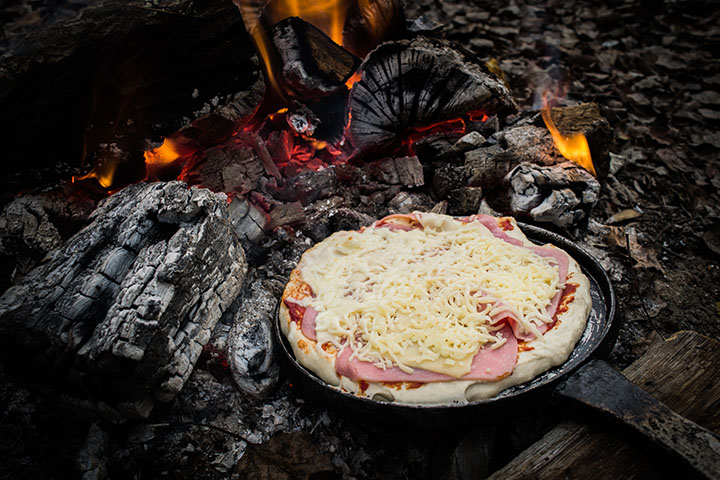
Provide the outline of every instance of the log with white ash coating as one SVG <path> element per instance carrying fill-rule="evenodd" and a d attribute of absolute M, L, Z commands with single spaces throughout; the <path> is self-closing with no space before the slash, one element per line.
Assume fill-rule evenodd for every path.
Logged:
<path fill-rule="evenodd" d="M 0 297 L 0 328 L 3 344 L 3 358 L 12 368 L 29 369 L 38 381 L 54 384 L 60 390 L 96 405 L 99 413 L 108 416 L 144 417 L 149 414 L 155 401 L 169 401 L 181 390 L 211 333 L 227 306 L 238 296 L 246 270 L 244 253 L 228 219 L 225 197 L 202 189 L 188 188 L 180 182 L 133 185 L 106 199 L 91 216 L 91 223 L 50 254 L 48 258 Z"/>

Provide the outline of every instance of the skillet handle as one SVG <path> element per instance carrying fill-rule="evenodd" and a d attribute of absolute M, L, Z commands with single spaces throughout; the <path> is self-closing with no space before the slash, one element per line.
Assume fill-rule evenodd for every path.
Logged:
<path fill-rule="evenodd" d="M 720 479 L 720 441 L 715 434 L 676 413 L 627 379 L 609 364 L 602 360 L 592 360 L 577 371 L 555 389 L 555 393 L 561 397 L 571 399 L 616 418 L 659 445 L 681 457 L 687 464 L 704 477 L 711 479 Z"/>

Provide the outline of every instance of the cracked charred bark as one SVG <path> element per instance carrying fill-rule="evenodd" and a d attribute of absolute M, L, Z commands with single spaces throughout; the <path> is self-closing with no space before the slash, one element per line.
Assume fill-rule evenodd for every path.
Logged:
<path fill-rule="evenodd" d="M 28 369 L 70 395 L 108 406 L 125 417 L 147 416 L 156 400 L 169 401 L 182 388 L 212 331 L 223 312 L 238 295 L 246 270 L 244 252 L 228 218 L 224 195 L 216 195 L 205 189 L 189 188 L 182 182 L 133 185 L 106 199 L 91 216 L 91 222 L 0 298 L 0 333 L 5 344 L 3 351 L 6 360 L 17 368 Z"/>

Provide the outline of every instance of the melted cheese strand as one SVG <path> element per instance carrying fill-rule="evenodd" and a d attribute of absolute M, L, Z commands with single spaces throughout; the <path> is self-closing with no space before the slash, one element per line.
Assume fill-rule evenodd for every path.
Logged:
<path fill-rule="evenodd" d="M 549 258 L 539 256 L 527 248 L 515 246 L 497 238 L 479 222 L 462 223 L 425 213 L 419 218 L 425 229 L 406 231 L 372 227 L 360 232 L 338 232 L 309 252 L 302 266 L 302 276 L 317 296 L 303 300 L 318 312 L 315 322 L 319 343 L 330 342 L 338 348 L 350 341 L 355 357 L 383 368 L 397 366 L 407 373 L 420 363 L 441 361 L 446 366 L 461 364 L 463 371 L 469 371 L 471 360 L 480 347 L 488 343 L 496 349 L 506 341 L 494 334 L 500 327 L 491 324 L 492 316 L 503 311 L 513 312 L 524 330 L 540 336 L 534 322 L 552 322 L 545 309 L 560 287 L 558 269 Z"/>

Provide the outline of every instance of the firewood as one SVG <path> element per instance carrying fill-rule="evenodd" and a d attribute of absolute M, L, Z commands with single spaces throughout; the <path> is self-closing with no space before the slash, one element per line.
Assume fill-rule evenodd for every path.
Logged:
<path fill-rule="evenodd" d="M 588 217 L 590 211 L 599 198 L 600 185 L 595 177 L 577 164 L 570 162 L 549 166 L 541 166 L 524 162 L 513 169 L 506 177 L 506 181 L 509 186 L 510 209 L 514 215 L 527 216 L 538 222 L 549 222 L 562 227 L 574 226 Z"/>
<path fill-rule="evenodd" d="M 239 138 L 233 136 L 230 140 L 219 145 L 199 151 L 188 160 L 185 164 L 179 178 L 189 184 L 201 186 L 216 192 L 237 193 L 244 195 L 259 186 L 258 181 L 265 171 L 262 161 L 258 157 L 253 146 Z"/>
<path fill-rule="evenodd" d="M 329 95 L 346 88 L 345 83 L 358 67 L 360 60 L 343 48 L 335 43 L 323 32 L 309 23 L 297 17 L 289 17 L 273 25 L 270 34 L 279 63 L 279 79 L 291 97 L 301 100 L 310 100 Z"/>
<path fill-rule="evenodd" d="M 241 306 L 235 315 L 232 328 L 228 336 L 228 362 L 236 385 L 243 392 L 253 397 L 261 397 L 276 384 L 279 374 L 279 368 L 275 358 L 275 349 L 272 334 L 272 327 L 277 303 L 277 299 L 273 293 L 264 287 L 260 281 L 255 281 L 245 288 L 240 298 Z"/>
<path fill-rule="evenodd" d="M 387 42 L 370 53 L 358 70 L 362 79 L 353 85 L 349 98 L 350 123 L 349 133 L 354 146 L 364 152 L 386 148 L 400 142 L 409 128 L 425 126 L 457 118 L 472 112 L 507 114 L 515 111 L 516 107 L 508 91 L 502 83 L 483 72 L 482 68 L 443 42 L 421 38 L 408 41 Z"/>
<path fill-rule="evenodd" d="M 424 185 L 424 175 L 422 166 L 416 155 L 411 157 L 405 157 L 379 160 L 370 164 L 370 169 L 374 177 L 381 182 L 391 185 L 403 185 L 409 187 L 415 187 Z"/>
<path fill-rule="evenodd" d="M 32 372 L 37 380 L 50 382 L 74 396 L 108 404 L 126 417 L 147 417 L 156 401 L 169 401 L 182 388 L 212 330 L 226 308 L 238 294 L 246 269 L 243 250 L 228 220 L 224 196 L 216 196 L 207 190 L 188 187 L 182 182 L 133 185 L 106 199 L 93 214 L 91 223 L 50 254 L 48 259 L 0 297 L 0 328 L 4 361 Z"/>

